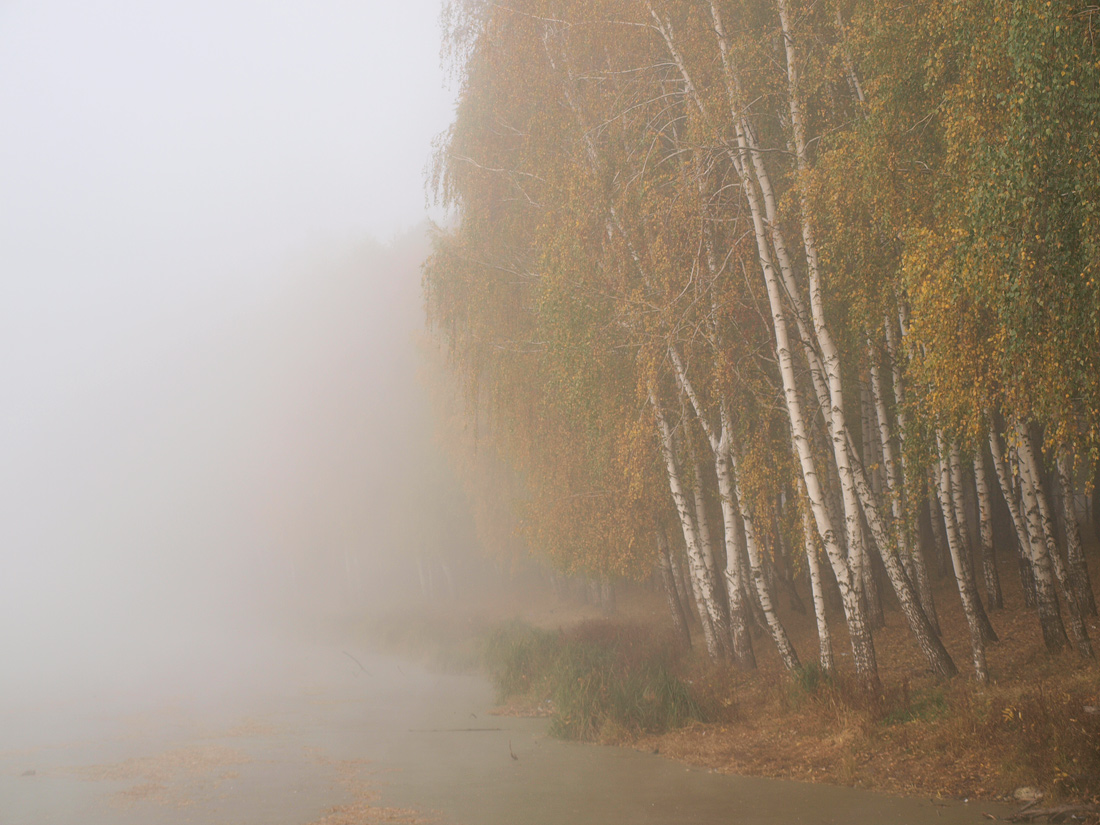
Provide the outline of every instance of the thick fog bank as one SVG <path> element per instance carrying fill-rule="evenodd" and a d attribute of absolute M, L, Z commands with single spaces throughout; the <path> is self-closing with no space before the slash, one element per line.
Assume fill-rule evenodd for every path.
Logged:
<path fill-rule="evenodd" d="M 89 309 L 81 323 L 120 331 L 111 337 L 51 330 L 39 351 L 30 343 L 4 364 L 14 394 L 0 444 L 0 642 L 3 691 L 40 696 L 97 689 L 143 691 L 146 686 L 239 677 L 244 662 L 260 667 L 278 639 L 307 636 L 334 614 L 365 609 L 418 593 L 415 555 L 430 540 L 470 543 L 470 531 L 433 440 L 418 364 L 422 322 L 419 267 L 428 243 L 419 230 L 383 247 L 372 243 L 300 256 L 276 275 L 210 291 L 205 300 L 173 308 L 126 300 Z M 450 509 L 430 505 L 432 490 L 453 503 Z"/>

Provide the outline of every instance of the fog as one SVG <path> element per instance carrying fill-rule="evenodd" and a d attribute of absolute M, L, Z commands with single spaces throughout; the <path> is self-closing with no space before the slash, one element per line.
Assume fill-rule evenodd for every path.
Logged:
<path fill-rule="evenodd" d="M 221 665 L 288 633 L 301 634 L 331 614 L 415 593 L 414 532 L 400 529 L 430 478 L 438 489 L 450 484 L 435 448 L 417 364 L 422 317 L 419 265 L 427 249 L 426 212 L 423 178 L 433 136 L 447 126 L 452 105 L 439 68 L 438 4 L 429 0 L 410 3 L 300 2 L 82 3 L 57 1 L 0 3 L 0 387 L 0 683 L 4 701 L 99 689 L 139 693 L 183 678 L 230 679 Z M 465 541 L 460 512 L 455 526 L 439 528 Z"/>

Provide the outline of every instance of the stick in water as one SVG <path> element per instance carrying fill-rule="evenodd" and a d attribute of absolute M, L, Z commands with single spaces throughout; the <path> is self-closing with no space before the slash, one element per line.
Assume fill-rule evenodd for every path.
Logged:
<path fill-rule="evenodd" d="M 354 661 L 363 671 L 363 672 L 369 676 L 370 674 L 359 660 L 347 651 L 343 650 L 344 654 Z"/>

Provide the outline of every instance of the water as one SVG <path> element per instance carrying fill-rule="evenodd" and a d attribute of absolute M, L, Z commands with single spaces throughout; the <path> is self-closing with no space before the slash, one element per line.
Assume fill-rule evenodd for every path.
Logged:
<path fill-rule="evenodd" d="M 0 825 L 198 823 L 245 825 L 357 825 L 361 823 L 429 821 L 457 825 L 603 825 L 655 823 L 683 825 L 901 824 L 958 825 L 988 821 L 982 814 L 1004 815 L 1004 806 L 897 799 L 864 791 L 781 781 L 724 776 L 632 750 L 559 742 L 545 736 L 546 720 L 492 716 L 492 688 L 478 676 L 436 672 L 398 659 L 327 647 L 289 653 L 268 651 L 246 662 L 223 663 L 219 679 L 180 680 L 173 691 L 92 694 L 85 701 L 57 698 L 8 705 L 0 713 Z"/>

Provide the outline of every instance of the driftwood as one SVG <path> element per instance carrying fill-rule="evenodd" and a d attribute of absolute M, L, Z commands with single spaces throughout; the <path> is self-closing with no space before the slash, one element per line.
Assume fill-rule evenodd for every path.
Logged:
<path fill-rule="evenodd" d="M 1051 823 L 1062 823 L 1071 821 L 1086 822 L 1095 822 L 1100 821 L 1100 805 L 1078 804 L 1044 808 L 1033 807 L 1034 802 L 1007 818 L 1009 822 L 1035 822 L 1043 819 Z"/>

